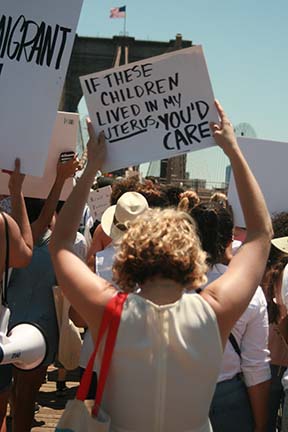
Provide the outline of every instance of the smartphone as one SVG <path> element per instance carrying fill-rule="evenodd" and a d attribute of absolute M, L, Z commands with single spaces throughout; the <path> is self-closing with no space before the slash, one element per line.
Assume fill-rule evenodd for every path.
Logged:
<path fill-rule="evenodd" d="M 68 152 L 63 152 L 60 154 L 59 161 L 62 163 L 66 162 L 74 158 L 75 152 L 71 151 L 66 151 Z"/>

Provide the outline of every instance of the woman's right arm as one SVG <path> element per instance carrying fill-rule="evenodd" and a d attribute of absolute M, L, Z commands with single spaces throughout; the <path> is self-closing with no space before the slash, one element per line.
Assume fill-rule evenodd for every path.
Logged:
<path fill-rule="evenodd" d="M 22 192 L 22 187 L 25 176 L 20 173 L 20 160 L 16 158 L 15 165 L 15 170 L 10 174 L 9 185 L 9 189 L 11 197 L 11 203 L 12 207 L 11 218 L 9 215 L 5 215 L 8 224 L 9 230 L 10 253 L 9 256 L 9 266 L 17 268 L 20 267 L 24 267 L 28 265 L 32 256 L 33 248 L 33 242 L 31 229 Z M 2 244 L 1 249 L 5 251 L 4 257 L 6 253 L 6 246 L 4 246 L 5 240 L 5 230 L 4 221 L 2 217 L 0 229 Z"/>
<path fill-rule="evenodd" d="M 231 261 L 224 275 L 208 286 L 202 293 L 203 297 L 212 307 L 216 314 L 223 345 L 225 345 L 232 327 L 246 309 L 261 280 L 265 269 L 270 247 L 270 243 L 273 233 L 271 219 L 263 196 L 258 184 L 245 159 L 239 147 L 231 124 L 219 103 L 215 102 L 220 118 L 220 124 L 212 124 L 211 128 L 216 141 L 230 159 L 237 189 L 246 225 L 247 233 L 246 241 Z"/>

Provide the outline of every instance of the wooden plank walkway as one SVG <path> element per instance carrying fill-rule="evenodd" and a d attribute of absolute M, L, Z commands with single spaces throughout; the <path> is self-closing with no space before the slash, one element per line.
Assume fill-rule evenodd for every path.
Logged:
<path fill-rule="evenodd" d="M 41 386 L 37 400 L 40 407 L 40 410 L 35 414 L 34 421 L 31 432 L 54 432 L 57 422 L 65 407 L 67 400 L 75 398 L 76 391 L 79 383 L 79 375 L 78 370 L 70 372 L 67 375 L 66 385 L 69 389 L 63 394 L 66 396 L 60 397 L 56 395 L 56 389 L 57 369 L 53 367 L 49 367 L 48 372 L 48 378 L 46 383 Z M 8 418 L 7 422 L 8 428 L 8 432 L 11 432 L 11 419 Z"/>

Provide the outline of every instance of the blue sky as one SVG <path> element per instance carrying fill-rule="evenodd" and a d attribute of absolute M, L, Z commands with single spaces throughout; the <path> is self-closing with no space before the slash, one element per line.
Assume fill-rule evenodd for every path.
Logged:
<path fill-rule="evenodd" d="M 129 35 L 137 39 L 167 41 L 174 38 L 177 33 L 181 33 L 184 39 L 192 40 L 196 44 L 203 45 L 210 76 L 215 96 L 220 100 L 234 124 L 245 122 L 251 123 L 259 138 L 288 141 L 288 87 L 287 83 L 288 73 L 288 57 L 287 53 L 288 31 L 288 0 L 278 0 L 274 2 L 266 0 L 218 0 L 203 0 L 199 1 L 187 0 L 172 1 L 168 0 L 127 0 L 126 2 L 99 0 L 84 0 L 77 31 L 79 35 L 106 37 L 111 37 L 123 31 L 123 19 L 109 19 L 109 9 L 127 4 L 127 30 Z"/>
<path fill-rule="evenodd" d="M 84 0 L 77 31 L 80 36 L 112 37 L 123 31 L 123 19 L 109 19 L 109 8 L 126 5 L 127 11 L 127 31 L 134 39 L 168 41 L 174 38 L 177 33 L 182 33 L 183 39 L 192 40 L 194 44 L 203 44 L 204 51 L 215 96 L 220 100 L 234 125 L 244 122 L 250 123 L 256 132 L 258 138 L 270 139 L 288 142 L 288 58 L 287 53 L 288 31 L 288 0 L 267 1 L 245 0 L 203 0 L 199 1 L 187 0 L 172 1 L 168 0 L 127 0 L 126 2 L 99 0 Z"/>

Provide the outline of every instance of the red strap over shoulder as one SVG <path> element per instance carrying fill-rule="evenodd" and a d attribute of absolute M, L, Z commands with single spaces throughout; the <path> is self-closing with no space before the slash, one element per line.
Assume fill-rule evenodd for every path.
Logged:
<path fill-rule="evenodd" d="M 100 406 L 103 393 L 108 374 L 119 327 L 123 306 L 127 298 L 128 294 L 119 292 L 119 293 L 110 299 L 105 308 L 102 319 L 97 339 L 94 350 L 90 358 L 86 369 L 81 380 L 76 396 L 76 399 L 84 401 L 87 397 L 92 378 L 94 362 L 101 342 L 107 330 L 108 330 L 99 376 L 96 396 L 93 410 L 93 414 L 97 415 L 97 406 Z"/>

